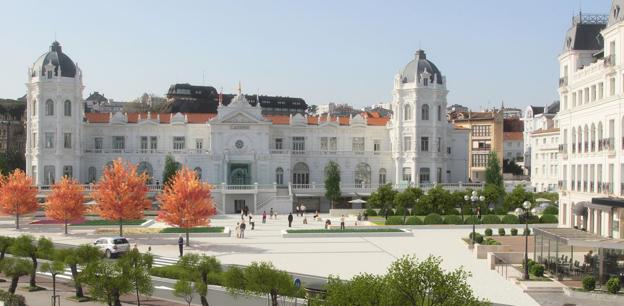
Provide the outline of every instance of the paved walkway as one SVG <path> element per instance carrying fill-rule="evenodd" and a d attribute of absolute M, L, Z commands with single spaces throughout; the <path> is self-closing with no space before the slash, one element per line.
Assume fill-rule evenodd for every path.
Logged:
<path fill-rule="evenodd" d="M 468 235 L 469 229 L 414 229 L 414 237 L 320 238 L 281 238 L 281 231 L 287 228 L 286 215 L 280 215 L 278 220 L 267 220 L 267 224 L 261 224 L 261 215 L 255 215 L 256 229 L 252 231 L 248 225 L 245 239 L 237 239 L 234 234 L 230 237 L 210 238 L 191 233 L 191 247 L 186 252 L 199 252 L 217 257 L 222 263 L 247 265 L 254 261 L 271 261 L 278 268 L 292 272 L 320 276 L 337 275 L 343 278 L 349 278 L 361 272 L 384 274 L 391 262 L 404 255 L 411 254 L 423 259 L 430 255 L 443 257 L 443 268 L 452 269 L 463 267 L 473 274 L 469 281 L 477 296 L 488 299 L 495 304 L 506 305 L 539 305 L 519 287 L 503 277 L 494 270 L 489 270 L 484 260 L 477 260 L 465 246 L 460 238 Z M 91 243 L 98 237 L 86 229 L 70 228 L 71 234 L 65 237 L 60 231 L 60 225 L 54 234 L 49 232 L 54 229 L 47 227 L 34 227 L 18 232 L 10 228 L 0 228 L 0 235 L 14 236 L 26 231 L 51 237 L 55 242 L 71 244 Z M 178 253 L 176 240 L 176 236 L 165 237 L 155 236 L 134 239 L 129 237 L 131 243 L 137 243 L 141 251 L 146 251 L 150 245 L 154 254 L 167 257 L 177 257 Z M 214 226 L 235 226 L 240 217 L 229 215 L 216 217 L 211 223 Z M 302 225 L 302 217 L 296 217 L 293 223 L 293 228 L 323 228 L 323 222 L 315 222 L 309 215 L 308 225 Z M 349 220 L 346 226 L 352 226 L 355 220 Z"/>

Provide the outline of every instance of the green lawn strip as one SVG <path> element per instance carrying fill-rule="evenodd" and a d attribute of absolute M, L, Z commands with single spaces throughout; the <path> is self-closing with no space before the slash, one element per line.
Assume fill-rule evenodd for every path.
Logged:
<path fill-rule="evenodd" d="M 390 228 L 347 228 L 343 230 L 339 229 L 307 229 L 287 230 L 287 233 L 297 234 L 318 233 L 359 233 L 382 232 L 402 232 L 402 229 Z"/>
<path fill-rule="evenodd" d="M 109 220 L 86 220 L 85 222 L 78 224 L 71 224 L 71 226 L 117 226 L 119 225 L 119 221 Z M 140 225 L 147 221 L 144 219 L 140 220 L 125 220 L 121 223 L 124 225 Z"/>
<path fill-rule="evenodd" d="M 189 229 L 190 234 L 191 233 L 220 233 L 224 232 L 224 227 L 194 227 Z M 186 233 L 186 229 L 182 228 L 173 227 L 169 227 L 164 229 L 159 232 L 162 233 Z"/>

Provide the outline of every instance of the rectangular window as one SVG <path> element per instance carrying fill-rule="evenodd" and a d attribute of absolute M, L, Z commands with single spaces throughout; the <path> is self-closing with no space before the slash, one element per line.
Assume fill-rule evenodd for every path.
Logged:
<path fill-rule="evenodd" d="M 476 125 L 472 126 L 472 136 L 475 137 L 489 137 L 490 135 L 490 126 L 488 125 Z"/>
<path fill-rule="evenodd" d="M 442 183 L 442 168 L 437 168 L 437 178 L 436 176 L 437 183 Z"/>
<path fill-rule="evenodd" d="M 430 169 L 428 168 L 420 168 L 419 179 L 419 183 L 429 183 L 430 181 Z"/>
<path fill-rule="evenodd" d="M 37 170 L 37 166 L 35 165 L 33 165 L 31 169 L 31 175 L 35 184 L 37 183 L 37 177 L 38 175 Z"/>
<path fill-rule="evenodd" d="M 610 96 L 616 95 L 615 94 L 616 90 L 615 88 L 616 84 L 615 77 L 611 77 L 613 78 L 610 78 Z"/>
<path fill-rule="evenodd" d="M 485 167 L 487 164 L 488 158 L 488 154 L 472 154 L 472 167 Z"/>
<path fill-rule="evenodd" d="M 102 150 L 103 148 L 103 138 L 101 137 L 95 137 L 94 140 L 94 149 L 97 150 Z"/>
<path fill-rule="evenodd" d="M 203 139 L 199 138 L 195 139 L 195 148 L 199 153 L 202 149 L 203 151 Z"/>
<path fill-rule="evenodd" d="M 589 93 L 589 89 L 588 87 L 584 89 L 584 99 L 585 103 L 591 102 L 590 101 Z"/>
<path fill-rule="evenodd" d="M 411 182 L 412 172 L 412 171 L 410 167 L 404 167 L 402 170 L 402 177 L 403 181 L 407 182 Z"/>
<path fill-rule="evenodd" d="M 604 95 L 604 86 L 603 82 L 599 82 L 601 83 L 598 83 L 598 99 L 602 99 Z"/>
<path fill-rule="evenodd" d="M 365 138 L 363 137 L 353 137 L 352 140 L 352 148 L 353 152 L 364 152 L 365 148 Z"/>
<path fill-rule="evenodd" d="M 491 149 L 491 141 L 489 140 L 476 140 L 472 142 L 472 150 L 475 151 L 479 150 L 480 151 L 490 151 Z"/>
<path fill-rule="evenodd" d="M 572 107 L 575 107 L 576 105 L 576 92 L 572 93 Z"/>
<path fill-rule="evenodd" d="M 148 148 L 148 137 L 146 136 L 141 136 L 140 139 L 140 148 L 142 152 L 145 152 Z"/>
<path fill-rule="evenodd" d="M 274 141 L 274 149 L 277 150 L 283 150 L 283 139 L 281 138 L 275 138 Z"/>
<path fill-rule="evenodd" d="M 31 144 L 34 149 L 37 145 L 38 140 L 37 138 L 37 134 L 36 132 L 32 134 Z"/>
<path fill-rule="evenodd" d="M 44 165 L 44 185 L 53 185 L 55 182 L 55 167 L 50 165 L 46 165 L 45 167 Z"/>
<path fill-rule="evenodd" d="M 63 169 L 63 176 L 70 178 L 73 177 L 73 170 L 72 166 L 64 166 Z"/>
<path fill-rule="evenodd" d="M 321 137 L 320 140 L 320 150 L 323 151 L 328 151 L 329 148 L 328 137 Z"/>
<path fill-rule="evenodd" d="M 64 133 L 64 148 L 67 149 L 71 149 L 72 145 L 72 140 L 71 133 Z"/>
<path fill-rule="evenodd" d="M 185 137 L 183 136 L 176 136 L 174 137 L 173 138 L 173 150 L 184 150 L 185 148 Z"/>
<path fill-rule="evenodd" d="M 381 151 L 381 140 L 377 139 L 374 140 L 373 149 L 375 153 L 376 151 L 376 153 Z"/>
<path fill-rule="evenodd" d="M 54 142 L 55 142 L 54 138 L 54 134 L 55 133 L 47 132 L 45 134 L 45 147 L 46 149 L 50 149 L 54 148 Z"/>
<path fill-rule="evenodd" d="M 591 90 L 591 100 L 592 102 L 596 100 L 596 95 L 597 97 L 596 90 L 596 85 L 592 85 Z"/>
<path fill-rule="evenodd" d="M 329 150 L 333 152 L 337 151 L 337 137 L 330 137 L 329 140 Z"/>
<path fill-rule="evenodd" d="M 437 148 L 437 152 L 441 152 L 441 138 L 439 137 L 438 136 L 436 144 Z"/>
<path fill-rule="evenodd" d="M 300 136 L 296 136 L 298 137 L 292 137 L 292 150 L 300 152 L 305 151 L 305 138 Z"/>
<path fill-rule="evenodd" d="M 411 137 L 407 136 L 403 138 L 403 151 L 410 151 L 412 147 L 411 144 Z"/>
<path fill-rule="evenodd" d="M 451 147 L 447 147 L 447 154 L 451 154 Z"/>
<path fill-rule="evenodd" d="M 421 151 L 424 152 L 428 152 L 429 150 L 428 151 L 429 142 L 429 138 L 427 137 L 421 137 L 421 145 L 420 143 Z"/>
<path fill-rule="evenodd" d="M 125 137 L 123 136 L 113 136 L 112 139 L 113 145 L 113 149 L 116 150 L 124 150 L 125 148 Z"/>
<path fill-rule="evenodd" d="M 151 136 L 150 139 L 150 149 L 153 150 L 157 150 L 158 144 L 157 137 L 155 136 Z"/>

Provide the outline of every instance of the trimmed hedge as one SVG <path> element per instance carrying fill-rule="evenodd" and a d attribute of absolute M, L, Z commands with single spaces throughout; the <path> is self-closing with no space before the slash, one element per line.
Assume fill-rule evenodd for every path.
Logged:
<path fill-rule="evenodd" d="M 444 221 L 441 215 L 434 213 L 430 213 L 432 214 L 428 214 L 424 219 L 424 224 L 444 224 Z"/>
<path fill-rule="evenodd" d="M 26 300 L 25 300 L 24 296 L 16 294 L 11 294 L 10 292 L 0 289 L 0 301 L 4 302 L 4 305 L 11 306 L 26 306 Z"/>
<path fill-rule="evenodd" d="M 583 289 L 587 291 L 592 291 L 594 290 L 596 285 L 596 281 L 594 277 L 592 276 L 585 276 L 582 281 Z"/>
<path fill-rule="evenodd" d="M 543 214 L 559 215 L 558 214 L 558 208 L 552 205 L 550 206 L 549 206 L 543 210 Z"/>
<path fill-rule="evenodd" d="M 447 215 L 444 219 L 444 223 L 447 224 L 462 224 L 463 222 L 460 216 L 456 215 Z"/>
<path fill-rule="evenodd" d="M 395 210 L 395 215 L 398 216 L 403 216 L 405 212 L 405 209 L 402 207 L 400 207 Z"/>
<path fill-rule="evenodd" d="M 224 227 L 192 227 L 194 228 L 189 228 L 189 233 L 223 233 L 224 231 Z M 186 229 L 184 228 L 171 227 L 167 228 L 162 229 L 159 233 L 186 233 Z"/>
<path fill-rule="evenodd" d="M 501 219 L 496 215 L 486 215 L 482 217 L 482 223 L 485 224 L 499 224 L 501 223 Z"/>
<path fill-rule="evenodd" d="M 419 217 L 413 216 L 411 216 L 407 218 L 405 224 L 408 225 L 422 225 L 423 223 L 423 222 Z"/>
<path fill-rule="evenodd" d="M 530 272 L 537 277 L 543 277 L 544 275 L 544 269 L 545 271 L 544 265 L 539 264 L 535 264 L 530 267 Z"/>
<path fill-rule="evenodd" d="M 389 216 L 387 220 L 385 221 L 385 225 L 403 225 L 403 217 L 401 216 Z"/>
<path fill-rule="evenodd" d="M 176 264 L 175 265 L 159 267 L 153 267 L 150 271 L 150 275 L 154 276 L 171 279 L 175 279 L 188 278 L 190 272 Z M 221 278 L 221 272 L 212 272 L 208 274 L 208 284 L 213 285 L 222 285 Z"/>
<path fill-rule="evenodd" d="M 486 228 L 485 231 L 485 236 L 492 236 L 493 232 L 491 228 Z"/>
<path fill-rule="evenodd" d="M 531 229 L 529 229 L 525 228 L 523 231 L 523 236 L 529 236 L 531 232 Z"/>
<path fill-rule="evenodd" d="M 501 220 L 502 224 L 517 224 L 519 223 L 519 219 L 518 216 L 510 214 L 506 214 L 508 215 L 503 216 Z"/>
<path fill-rule="evenodd" d="M 505 229 L 503 228 L 499 228 L 498 231 L 499 236 L 505 236 Z"/>
<path fill-rule="evenodd" d="M 479 244 L 483 243 L 484 239 L 484 238 L 480 233 L 476 233 L 475 231 L 474 241 Z M 471 241 L 472 239 L 473 233 L 471 232 L 470 231 L 469 238 Z"/>
<path fill-rule="evenodd" d="M 558 223 L 558 219 L 557 216 L 549 214 L 545 214 L 540 217 L 540 222 L 543 223 Z"/>
<path fill-rule="evenodd" d="M 518 229 L 514 228 L 513 228 L 510 230 L 511 236 L 517 236 L 518 232 Z"/>
<path fill-rule="evenodd" d="M 475 223 L 476 224 L 481 224 L 481 220 L 480 220 L 477 218 L 473 216 L 469 216 L 466 218 L 465 219 L 464 223 L 467 224 L 473 224 L 473 219 Z"/>
<path fill-rule="evenodd" d="M 491 238 L 485 238 L 484 243 L 486 245 L 501 245 L 501 243 Z"/>
<path fill-rule="evenodd" d="M 619 279 L 617 276 L 613 276 L 607 281 L 606 285 L 607 287 L 607 291 L 612 294 L 617 294 L 621 288 L 621 284 Z"/>
<path fill-rule="evenodd" d="M 366 213 L 369 217 L 372 216 L 377 216 L 377 212 L 373 209 L 372 208 L 368 208 L 366 211 Z"/>

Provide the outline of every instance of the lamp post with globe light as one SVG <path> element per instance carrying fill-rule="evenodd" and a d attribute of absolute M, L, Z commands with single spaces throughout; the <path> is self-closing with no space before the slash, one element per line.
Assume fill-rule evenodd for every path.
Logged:
<path fill-rule="evenodd" d="M 470 196 L 466 195 L 464 196 L 464 200 L 469 201 L 471 201 L 472 205 L 473 219 L 472 237 L 471 242 L 472 240 L 472 244 L 474 247 L 475 239 L 475 234 L 476 214 L 476 205 L 477 201 L 481 201 L 481 202 L 485 201 L 485 197 L 483 196 L 478 196 L 477 191 L 472 191 L 472 195 Z"/>
<path fill-rule="evenodd" d="M 531 209 L 532 203 L 528 201 L 524 201 L 521 208 L 517 208 L 515 211 L 518 216 L 522 215 L 524 212 L 525 220 L 525 228 L 524 232 L 525 238 L 525 250 L 524 267 L 524 271 L 523 280 L 529 280 L 528 255 L 528 235 L 529 237 L 528 221 L 530 214 L 536 215 L 537 209 L 535 208 Z"/>

